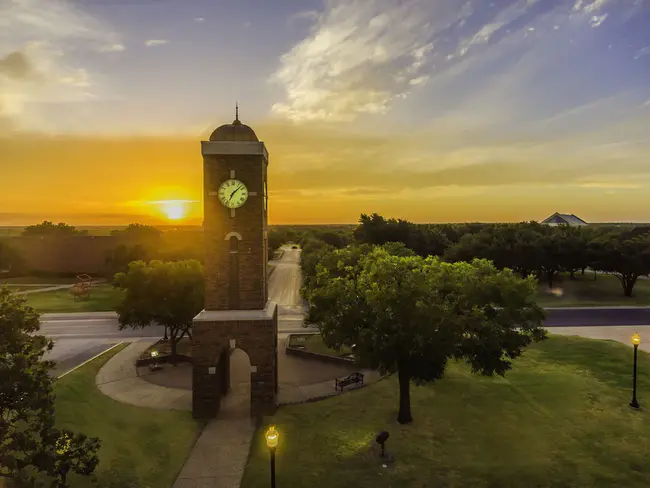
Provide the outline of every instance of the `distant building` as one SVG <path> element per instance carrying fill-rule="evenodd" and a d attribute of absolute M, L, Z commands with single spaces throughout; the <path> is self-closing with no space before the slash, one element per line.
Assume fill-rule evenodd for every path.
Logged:
<path fill-rule="evenodd" d="M 560 225 L 579 226 L 585 226 L 589 224 L 573 214 L 561 214 L 556 212 L 541 222 L 543 224 L 554 226 Z"/>

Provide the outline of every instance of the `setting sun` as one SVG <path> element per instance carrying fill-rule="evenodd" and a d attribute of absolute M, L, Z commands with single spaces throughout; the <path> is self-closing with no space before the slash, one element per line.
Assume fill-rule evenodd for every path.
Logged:
<path fill-rule="evenodd" d="M 159 206 L 163 214 L 170 220 L 180 220 L 188 216 L 188 203 L 195 203 L 189 200 L 163 200 L 159 201 L 149 202 L 152 204 Z"/>

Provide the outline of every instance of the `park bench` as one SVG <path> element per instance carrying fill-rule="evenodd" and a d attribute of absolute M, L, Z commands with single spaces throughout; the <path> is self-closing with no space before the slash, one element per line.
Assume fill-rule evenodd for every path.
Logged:
<path fill-rule="evenodd" d="M 359 372 L 355 372 L 342 379 L 335 379 L 335 389 L 342 392 L 344 387 L 354 384 L 358 384 L 363 385 L 364 379 L 364 375 Z"/>

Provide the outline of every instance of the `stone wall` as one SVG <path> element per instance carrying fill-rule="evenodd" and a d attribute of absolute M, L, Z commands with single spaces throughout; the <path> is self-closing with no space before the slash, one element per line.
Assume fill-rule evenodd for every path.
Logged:
<path fill-rule="evenodd" d="M 214 418 L 218 413 L 222 394 L 225 390 L 223 369 L 226 365 L 221 361 L 223 351 L 230 348 L 230 340 L 235 339 L 235 346 L 247 353 L 251 366 L 251 416 L 256 417 L 272 414 L 276 408 L 277 376 L 277 304 L 269 301 L 264 310 L 250 311 L 243 310 L 233 311 L 203 311 L 194 319 L 192 355 L 194 361 L 193 370 L 193 414 L 195 418 Z"/>

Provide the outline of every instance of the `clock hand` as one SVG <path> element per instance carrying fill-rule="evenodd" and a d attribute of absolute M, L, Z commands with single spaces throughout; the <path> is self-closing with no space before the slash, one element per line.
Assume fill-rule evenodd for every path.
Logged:
<path fill-rule="evenodd" d="M 229 200 L 230 201 L 234 195 L 241 187 L 236 188 L 230 195 Z"/>

